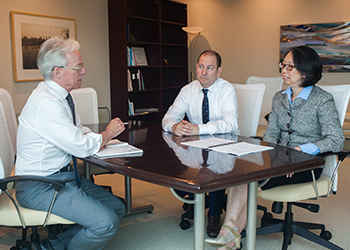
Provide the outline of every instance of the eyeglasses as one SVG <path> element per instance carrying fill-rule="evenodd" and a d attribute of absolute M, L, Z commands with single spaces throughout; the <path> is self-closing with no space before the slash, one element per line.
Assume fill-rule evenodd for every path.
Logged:
<path fill-rule="evenodd" d="M 84 66 L 84 63 L 83 63 L 78 67 L 72 67 L 60 66 L 56 66 L 51 70 L 53 71 L 55 67 L 69 69 L 77 70 L 77 71 L 81 72 Z"/>
<path fill-rule="evenodd" d="M 206 69 L 207 73 L 211 73 L 214 72 L 215 68 L 214 66 L 209 66 L 205 67 L 204 65 L 197 65 L 197 67 L 199 70 L 203 70 Z"/>
<path fill-rule="evenodd" d="M 284 62 L 279 62 L 279 68 L 283 69 L 286 68 L 286 70 L 290 71 L 296 66 L 288 64 L 286 64 L 282 63 Z"/>

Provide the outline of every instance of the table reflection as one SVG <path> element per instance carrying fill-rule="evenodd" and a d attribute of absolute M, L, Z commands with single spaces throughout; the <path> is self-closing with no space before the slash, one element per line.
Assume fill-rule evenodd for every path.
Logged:
<path fill-rule="evenodd" d="M 192 147 L 188 147 L 181 144 L 181 142 L 192 140 L 205 139 L 212 137 L 214 137 L 231 140 L 237 140 L 237 135 L 233 134 L 208 135 L 200 136 L 182 137 L 176 136 L 171 133 L 167 132 L 162 133 L 163 138 L 170 148 L 172 148 L 176 156 L 178 157 L 182 164 L 195 169 L 199 169 L 199 174 L 202 173 L 202 177 L 198 177 L 203 179 L 203 175 L 216 174 L 224 174 L 233 170 L 237 157 L 233 155 L 209 151 L 200 148 Z"/>

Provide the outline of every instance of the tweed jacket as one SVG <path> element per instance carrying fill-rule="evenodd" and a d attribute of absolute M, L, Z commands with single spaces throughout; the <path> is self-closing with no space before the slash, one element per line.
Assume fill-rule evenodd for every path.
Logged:
<path fill-rule="evenodd" d="M 337 152 L 342 150 L 345 138 L 341 126 L 337 109 L 332 95 L 319 87 L 313 86 L 309 96 L 307 100 L 298 97 L 290 106 L 287 94 L 282 94 L 282 91 L 277 92 L 273 98 L 272 109 L 269 118 L 267 131 L 264 135 L 264 141 L 278 144 L 294 148 L 300 145 L 309 143 L 313 143 L 319 148 L 320 153 L 329 152 Z"/>

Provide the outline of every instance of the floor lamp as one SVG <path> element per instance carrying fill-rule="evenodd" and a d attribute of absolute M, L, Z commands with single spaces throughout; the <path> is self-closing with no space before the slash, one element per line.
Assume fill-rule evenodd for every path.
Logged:
<path fill-rule="evenodd" d="M 189 67 L 190 71 L 191 83 L 194 79 L 194 72 L 193 68 L 194 62 L 193 53 L 195 50 L 196 45 L 198 38 L 200 34 L 204 29 L 203 27 L 182 27 L 182 28 L 187 34 L 188 39 L 189 43 L 189 48 L 190 53 L 189 60 L 190 65 Z M 193 49 L 190 48 L 191 47 L 190 34 L 195 36 L 194 38 Z"/>

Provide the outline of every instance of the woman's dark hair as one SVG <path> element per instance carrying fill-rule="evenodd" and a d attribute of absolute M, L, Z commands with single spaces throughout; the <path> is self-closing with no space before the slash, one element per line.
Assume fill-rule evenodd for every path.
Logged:
<path fill-rule="evenodd" d="M 210 50 L 206 50 L 202 52 L 199 56 L 197 60 L 197 64 L 199 62 L 199 58 L 203 55 L 212 55 L 216 57 L 217 64 L 217 68 L 221 67 L 222 60 L 220 55 L 216 51 Z"/>
<path fill-rule="evenodd" d="M 297 47 L 292 47 L 285 53 L 284 58 L 290 51 L 292 54 L 293 62 L 296 69 L 305 77 L 302 82 L 301 87 L 305 87 L 309 86 L 314 85 L 321 79 L 322 75 L 323 64 L 319 56 L 315 50 L 309 47 L 305 46 L 299 46 Z"/>

